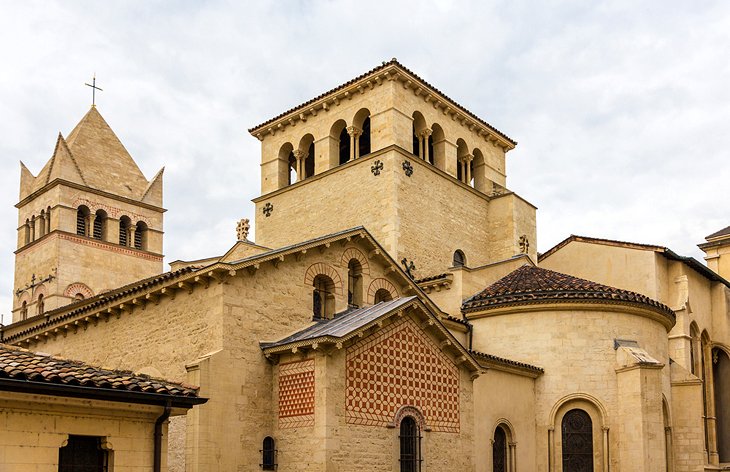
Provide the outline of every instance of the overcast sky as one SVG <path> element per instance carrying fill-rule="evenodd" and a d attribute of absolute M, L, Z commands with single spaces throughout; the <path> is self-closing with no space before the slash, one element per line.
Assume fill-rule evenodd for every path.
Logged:
<path fill-rule="evenodd" d="M 87 83 L 96 72 L 99 87 L 98 108 L 149 179 L 165 165 L 165 262 L 221 254 L 235 242 L 235 221 L 253 217 L 252 199 L 259 193 L 259 142 L 245 130 L 362 73 L 393 57 L 519 143 L 507 159 L 508 186 L 538 207 L 538 250 L 543 252 L 570 234 L 575 234 L 663 245 L 703 260 L 696 246 L 710 233 L 729 225 L 730 177 L 730 2 L 646 1 L 417 1 L 297 2 L 27 1 L 0 0 L 0 160 L 0 314 L 11 310 L 20 159 L 36 174 L 51 156 L 58 131 L 67 135 L 89 108 L 91 97 Z"/>

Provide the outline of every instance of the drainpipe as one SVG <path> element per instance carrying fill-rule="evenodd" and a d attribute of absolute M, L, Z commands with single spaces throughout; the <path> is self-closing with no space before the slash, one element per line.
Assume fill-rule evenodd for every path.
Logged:
<path fill-rule="evenodd" d="M 165 421 L 167 421 L 171 412 L 171 402 L 167 401 L 164 408 L 164 411 L 160 417 L 158 417 L 155 423 L 154 436 L 154 457 L 153 472 L 161 472 L 162 437 L 162 427 Z"/>

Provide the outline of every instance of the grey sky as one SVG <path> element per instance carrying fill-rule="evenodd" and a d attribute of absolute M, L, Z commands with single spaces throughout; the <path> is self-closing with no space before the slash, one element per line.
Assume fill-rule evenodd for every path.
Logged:
<path fill-rule="evenodd" d="M 538 207 L 538 250 L 545 251 L 571 233 L 663 245 L 702 260 L 696 245 L 708 234 L 729 225 L 730 168 L 727 164 L 730 135 L 730 3 L 705 1 L 571 1 L 265 2 L 65 2 L 0 0 L 0 51 L 3 63 L 0 75 L 0 155 L 4 170 L 0 175 L 0 313 L 10 313 L 17 217 L 19 159 L 36 174 L 51 154 L 59 130 L 66 136 L 88 109 L 91 91 L 83 85 L 95 71 L 102 91 L 96 99 L 100 110 L 149 179 L 165 165 L 165 261 L 204 257 L 224 252 L 234 241 L 236 219 L 254 216 L 250 199 L 259 193 L 259 142 L 245 130 L 393 57 L 519 143 L 507 159 L 508 186 Z"/>

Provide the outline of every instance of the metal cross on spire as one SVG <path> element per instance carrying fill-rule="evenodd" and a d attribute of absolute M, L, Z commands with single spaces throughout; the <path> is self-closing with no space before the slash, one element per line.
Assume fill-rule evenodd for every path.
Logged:
<path fill-rule="evenodd" d="M 91 87 L 92 89 L 92 107 L 95 107 L 95 94 L 96 90 L 102 91 L 104 90 L 100 88 L 95 85 L 95 74 L 94 74 L 92 82 L 92 84 L 85 83 L 85 85 Z"/>

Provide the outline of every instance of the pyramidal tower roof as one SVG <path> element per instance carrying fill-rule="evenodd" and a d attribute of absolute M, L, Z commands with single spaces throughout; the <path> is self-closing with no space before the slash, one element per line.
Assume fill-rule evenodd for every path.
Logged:
<path fill-rule="evenodd" d="M 96 107 L 92 107 L 66 138 L 59 134 L 53 155 L 34 180 L 31 188 L 21 189 L 21 198 L 39 189 L 58 178 L 121 196 L 141 201 L 147 195 L 150 184 L 119 139 L 101 115 Z M 162 177 L 159 173 L 156 178 Z"/>

